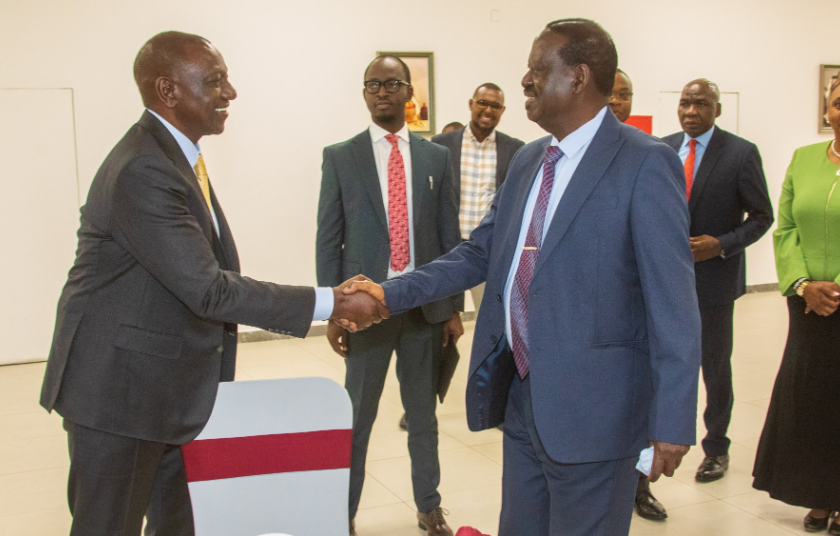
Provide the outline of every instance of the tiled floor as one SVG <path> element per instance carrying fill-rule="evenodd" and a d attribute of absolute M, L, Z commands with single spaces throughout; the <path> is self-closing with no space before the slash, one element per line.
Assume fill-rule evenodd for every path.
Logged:
<path fill-rule="evenodd" d="M 787 315 L 784 300 L 775 293 L 747 295 L 737 302 L 735 348 L 733 359 L 736 400 L 730 434 L 733 441 L 731 468 L 723 480 L 708 484 L 695 483 L 693 476 L 703 452 L 693 448 L 673 479 L 664 479 L 653 485 L 654 494 L 667 506 L 670 517 L 663 524 L 634 518 L 631 531 L 633 536 L 656 535 L 772 536 L 803 532 L 800 522 L 806 511 L 769 499 L 766 493 L 752 490 L 750 473 L 756 448 L 787 331 Z M 68 463 L 66 444 L 59 417 L 46 414 L 37 404 L 44 363 L 0 367 L 0 536 L 55 536 L 68 533 L 69 520 L 64 492 Z M 467 359 L 462 359 L 448 398 L 439 410 L 442 480 L 440 488 L 452 527 L 472 525 L 490 534 L 496 534 L 500 505 L 501 449 L 502 434 L 495 430 L 471 434 L 465 423 L 464 398 Z M 396 427 L 402 411 L 393 365 L 374 430 L 369 455 L 368 476 L 356 525 L 361 536 L 423 535 L 415 524 L 405 434 Z M 341 358 L 332 353 L 325 338 L 244 344 L 240 348 L 238 380 L 304 376 L 326 376 L 342 383 L 345 368 Z M 471 324 L 458 347 L 467 355 L 473 333 Z M 704 389 L 700 389 L 700 405 L 704 405 Z M 698 438 L 705 432 L 699 422 Z"/>

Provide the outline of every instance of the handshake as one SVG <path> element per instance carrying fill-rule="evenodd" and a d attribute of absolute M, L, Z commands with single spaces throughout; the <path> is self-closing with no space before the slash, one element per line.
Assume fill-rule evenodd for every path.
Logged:
<path fill-rule="evenodd" d="M 345 330 L 352 332 L 363 330 L 384 319 L 390 318 L 391 314 L 385 303 L 384 292 L 381 286 L 374 283 L 364 275 L 358 275 L 333 288 L 334 296 L 334 306 L 332 315 L 330 319 Z"/>

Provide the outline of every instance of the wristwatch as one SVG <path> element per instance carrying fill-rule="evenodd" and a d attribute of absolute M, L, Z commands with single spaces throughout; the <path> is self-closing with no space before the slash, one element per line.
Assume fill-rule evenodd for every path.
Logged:
<path fill-rule="evenodd" d="M 811 281 L 806 279 L 799 282 L 794 287 L 794 289 L 797 295 L 801 297 L 804 295 L 804 291 L 810 282 Z"/>

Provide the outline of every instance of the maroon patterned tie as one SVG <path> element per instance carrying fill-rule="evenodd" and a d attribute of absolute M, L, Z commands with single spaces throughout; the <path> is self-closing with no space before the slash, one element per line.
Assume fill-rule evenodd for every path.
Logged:
<path fill-rule="evenodd" d="M 562 149 L 555 146 L 548 146 L 543 163 L 543 174 L 539 192 L 533 212 L 511 292 L 510 307 L 512 339 L 512 347 L 515 364 L 521 378 L 525 378 L 529 371 L 528 306 L 528 294 L 541 244 L 547 207 L 554 183 L 555 171 L 555 165 L 563 155 Z"/>
<path fill-rule="evenodd" d="M 392 146 L 388 163 L 388 186 L 389 230 L 390 247 L 391 251 L 390 266 L 396 272 L 402 272 L 410 262 L 410 252 L 405 167 L 398 143 L 399 137 L 394 134 L 386 134 L 386 139 Z"/>

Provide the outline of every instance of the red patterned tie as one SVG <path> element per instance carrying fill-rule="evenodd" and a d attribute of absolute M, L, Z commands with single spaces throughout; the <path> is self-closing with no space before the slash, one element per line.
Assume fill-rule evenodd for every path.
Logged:
<path fill-rule="evenodd" d="M 399 137 L 394 134 L 387 134 L 385 137 L 392 147 L 388 163 L 388 195 L 390 248 L 391 252 L 390 265 L 395 272 L 402 272 L 410 262 L 410 252 L 405 170 L 404 163 L 398 144 Z"/>
<path fill-rule="evenodd" d="M 688 154 L 684 163 L 684 169 L 686 177 L 686 199 L 689 200 L 693 182 L 696 157 L 696 151 L 697 139 L 689 139 L 689 145 L 690 149 Z"/>
<path fill-rule="evenodd" d="M 543 164 L 543 176 L 539 192 L 514 280 L 511 296 L 510 311 L 511 317 L 512 347 L 515 364 L 521 378 L 525 378 L 529 371 L 528 308 L 528 294 L 538 256 L 543 234 L 544 224 L 548 203 L 554 183 L 555 171 L 555 165 L 563 155 L 562 149 L 550 145 L 546 152 Z"/>

